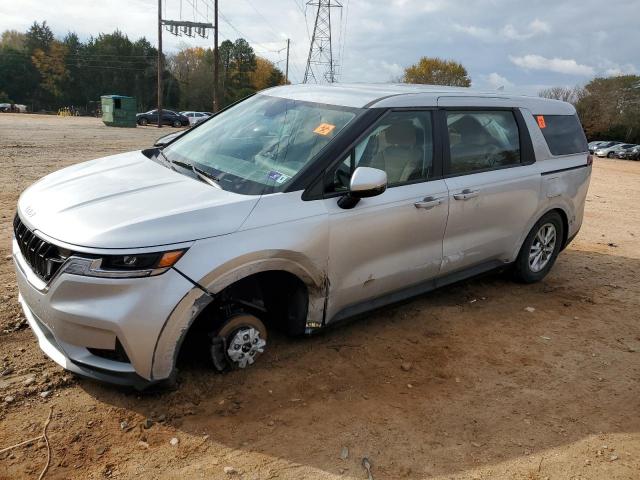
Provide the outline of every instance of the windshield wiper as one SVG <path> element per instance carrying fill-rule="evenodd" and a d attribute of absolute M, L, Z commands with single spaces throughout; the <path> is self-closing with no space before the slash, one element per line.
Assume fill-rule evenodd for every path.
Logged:
<path fill-rule="evenodd" d="M 193 172 L 200 178 L 210 185 L 220 189 L 222 189 L 219 182 L 220 182 L 219 178 L 215 177 L 215 176 L 208 173 L 192 164 L 191 163 L 190 167 Z"/>
<path fill-rule="evenodd" d="M 219 183 L 219 179 L 190 163 L 177 160 L 170 160 L 160 149 L 159 152 L 166 161 L 173 166 L 176 165 L 181 167 L 192 171 L 198 178 L 202 180 L 206 183 L 217 188 L 222 189 Z"/>

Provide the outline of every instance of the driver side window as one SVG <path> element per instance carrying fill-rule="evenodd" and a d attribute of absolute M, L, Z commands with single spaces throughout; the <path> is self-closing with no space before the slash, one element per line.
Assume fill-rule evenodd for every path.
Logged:
<path fill-rule="evenodd" d="M 391 112 L 378 121 L 367 136 L 354 147 L 332 173 L 333 179 L 329 179 L 328 192 L 348 191 L 351 176 L 357 167 L 362 166 L 377 168 L 386 172 L 388 179 L 388 187 L 392 187 L 427 180 L 433 176 L 433 149 L 432 116 L 430 111 L 406 111 L 402 112 Z"/>

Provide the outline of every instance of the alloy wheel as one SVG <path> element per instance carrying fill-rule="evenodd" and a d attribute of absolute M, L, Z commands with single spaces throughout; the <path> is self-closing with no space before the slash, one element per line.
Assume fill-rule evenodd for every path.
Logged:
<path fill-rule="evenodd" d="M 557 236 L 556 227 L 551 223 L 546 223 L 541 226 L 535 236 L 531 245 L 528 260 L 529 258 L 529 267 L 531 271 L 536 273 L 541 271 L 547 266 L 553 255 L 556 246 Z"/>

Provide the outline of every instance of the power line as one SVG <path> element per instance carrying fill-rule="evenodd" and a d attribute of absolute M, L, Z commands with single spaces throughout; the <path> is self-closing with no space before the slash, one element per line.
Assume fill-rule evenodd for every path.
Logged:
<path fill-rule="evenodd" d="M 249 4 L 254 11 L 262 18 L 267 26 L 275 36 L 276 38 L 280 38 L 280 35 L 277 33 L 275 31 L 272 27 L 271 23 L 264 17 L 250 1 L 251 0 L 243 0 L 248 4 Z"/>

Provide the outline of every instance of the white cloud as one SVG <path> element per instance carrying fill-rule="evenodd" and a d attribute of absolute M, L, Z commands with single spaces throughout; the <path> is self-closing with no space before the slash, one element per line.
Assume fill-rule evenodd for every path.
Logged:
<path fill-rule="evenodd" d="M 501 32 L 505 38 L 513 40 L 522 40 L 529 39 L 535 36 L 549 33 L 551 32 L 551 28 L 549 24 L 536 18 L 522 31 L 517 30 L 511 23 L 504 26 Z"/>
<path fill-rule="evenodd" d="M 475 26 L 471 25 L 466 25 L 454 24 L 453 27 L 455 31 L 461 32 L 473 37 L 481 39 L 487 41 L 495 40 L 496 36 L 495 32 L 489 29 Z"/>
<path fill-rule="evenodd" d="M 403 67 L 396 63 L 389 63 L 385 61 L 381 61 L 380 66 L 383 71 L 388 72 L 390 79 L 394 79 L 401 76 L 404 71 Z"/>
<path fill-rule="evenodd" d="M 501 75 L 496 72 L 493 72 L 488 75 L 484 76 L 484 80 L 492 89 L 497 89 L 501 87 L 506 88 L 511 88 L 515 85 L 502 75 Z"/>
<path fill-rule="evenodd" d="M 393 7 L 405 8 L 414 12 L 421 10 L 424 12 L 434 12 L 443 10 L 446 8 L 447 4 L 446 0 L 394 0 L 391 2 Z"/>
<path fill-rule="evenodd" d="M 591 76 L 595 74 L 595 69 L 590 66 L 577 63 L 575 59 L 547 58 L 540 55 L 530 54 L 522 56 L 509 56 L 510 61 L 514 64 L 522 68 L 529 70 L 544 70 L 559 73 L 576 75 Z"/>
<path fill-rule="evenodd" d="M 505 25 L 502 29 L 493 29 L 471 25 L 453 24 L 454 30 L 485 41 L 512 40 L 526 40 L 541 35 L 551 33 L 551 28 L 549 24 L 539 19 L 534 19 L 523 30 L 518 30 L 514 25 L 510 24 Z"/>
<path fill-rule="evenodd" d="M 549 24 L 536 18 L 536 19 L 531 22 L 529 26 L 530 30 L 535 33 L 549 33 L 551 32 L 551 28 Z"/>
<path fill-rule="evenodd" d="M 628 63 L 623 65 L 611 64 L 604 72 L 606 76 L 616 76 L 633 74 L 637 74 L 639 72 L 633 64 Z"/>

